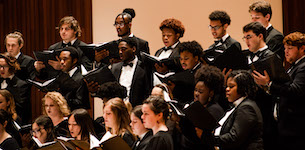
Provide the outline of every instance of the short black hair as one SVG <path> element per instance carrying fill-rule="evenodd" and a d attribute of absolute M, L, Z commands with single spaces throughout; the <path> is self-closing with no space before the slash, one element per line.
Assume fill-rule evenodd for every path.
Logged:
<path fill-rule="evenodd" d="M 214 66 L 204 65 L 200 68 L 199 68 L 195 74 L 195 80 L 197 84 L 200 81 L 204 82 L 205 86 L 207 87 L 216 94 L 217 94 L 223 91 L 224 87 L 224 77 L 220 69 Z"/>
<path fill-rule="evenodd" d="M 126 44 L 130 46 L 129 47 L 133 48 L 134 46 L 136 49 L 137 45 L 137 44 L 135 40 L 133 39 L 135 38 L 127 37 L 125 38 L 123 38 L 119 40 L 119 43 L 124 42 L 128 43 Z"/>
<path fill-rule="evenodd" d="M 129 15 L 130 12 L 124 12 L 119 14 L 118 14 L 115 19 L 115 20 L 120 16 L 122 16 L 122 18 L 124 22 L 124 23 L 128 23 L 132 22 L 133 17 L 130 13 Z"/>
<path fill-rule="evenodd" d="M 215 21 L 219 20 L 220 21 L 222 25 L 226 24 L 230 25 L 231 20 L 229 15 L 224 11 L 215 10 L 217 11 L 213 11 L 209 16 L 209 18 L 211 21 Z"/>
<path fill-rule="evenodd" d="M 200 59 L 203 54 L 203 49 L 199 43 L 195 41 L 186 41 L 188 42 L 183 42 L 178 46 L 179 54 L 185 51 L 187 51 L 193 54 L 194 58 L 196 56 L 198 56 L 199 61 Z"/>
<path fill-rule="evenodd" d="M 258 36 L 260 34 L 264 35 L 263 36 L 264 41 L 266 41 L 266 31 L 267 33 L 266 29 L 261 23 L 257 22 L 252 22 L 248 24 L 243 27 L 243 32 L 247 32 L 251 31 Z"/>
<path fill-rule="evenodd" d="M 237 93 L 241 95 L 242 96 L 246 96 L 252 99 L 255 97 L 257 89 L 258 89 L 253 77 L 249 71 L 243 70 L 233 70 L 228 76 L 228 78 L 233 78 L 237 85 Z"/>
<path fill-rule="evenodd" d="M 109 99 L 108 100 L 112 98 L 118 97 L 122 99 L 126 98 L 127 96 L 127 91 L 125 87 L 121 85 L 117 82 L 107 82 L 103 84 L 102 84 L 99 89 L 97 93 L 98 97 L 103 98 L 101 99 L 105 98 Z"/>
<path fill-rule="evenodd" d="M 62 51 L 69 51 L 70 53 L 70 57 L 71 55 L 72 60 L 77 59 L 77 64 L 79 62 L 80 54 L 80 53 L 76 48 L 72 46 L 69 46 L 64 48 L 63 47 Z"/>

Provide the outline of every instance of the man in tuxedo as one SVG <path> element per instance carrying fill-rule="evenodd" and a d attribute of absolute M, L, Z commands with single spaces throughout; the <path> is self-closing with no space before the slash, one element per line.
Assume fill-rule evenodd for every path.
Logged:
<path fill-rule="evenodd" d="M 266 44 L 267 44 L 269 49 L 274 52 L 280 56 L 283 61 L 284 59 L 284 46 L 282 42 L 284 37 L 282 33 L 281 33 L 277 30 L 273 28 L 272 24 L 270 22 L 272 15 L 272 11 L 270 3 L 266 1 L 259 1 L 252 3 L 249 7 L 249 12 L 251 16 L 251 20 L 254 22 L 259 22 L 265 27 L 267 31 L 266 36 Z"/>
<path fill-rule="evenodd" d="M 185 29 L 184 26 L 181 21 L 173 18 L 169 18 L 162 21 L 159 27 L 162 33 L 162 40 L 165 46 L 157 51 L 155 54 L 158 58 L 163 59 L 170 59 L 172 64 L 166 65 L 164 63 L 160 64 L 155 64 L 155 70 L 159 73 L 164 74 L 170 71 L 179 72 L 183 70 L 180 64 L 179 59 L 179 53 L 178 48 L 180 43 L 179 38 L 183 37 Z"/>
<path fill-rule="evenodd" d="M 258 22 L 251 22 L 243 27 L 243 32 L 244 36 L 243 38 L 245 41 L 249 49 L 249 54 L 245 57 L 247 57 L 249 66 L 253 63 L 260 61 L 270 56 L 277 55 L 270 50 L 269 51 L 268 47 L 265 42 L 266 38 L 266 30 L 262 24 Z M 264 144 L 264 149 L 273 149 L 276 144 L 277 138 L 276 123 L 274 119 L 273 118 L 273 108 L 274 102 L 276 98 L 268 94 L 261 88 L 259 88 L 256 95 L 255 100 L 262 113 L 264 124 L 264 132 L 263 136 Z M 281 61 L 279 57 L 274 57 L 280 60 L 277 61 Z"/>
<path fill-rule="evenodd" d="M 124 10 L 123 13 L 118 14 L 116 18 L 115 19 L 114 27 L 116 28 L 117 33 L 120 38 L 130 37 L 133 38 L 136 43 L 136 52 L 135 52 L 139 59 L 140 57 L 140 51 L 150 54 L 148 43 L 148 42 L 142 39 L 137 37 L 131 32 L 132 20 L 135 16 L 135 12 L 133 9 L 129 8 Z"/>
<path fill-rule="evenodd" d="M 72 16 L 68 16 L 64 17 L 60 20 L 58 25 L 60 37 L 63 40 L 52 45 L 47 49 L 52 50 L 56 50 L 71 46 L 75 47 L 78 52 L 80 56 L 79 61 L 84 71 L 85 70 L 91 70 L 92 68 L 92 64 L 88 58 L 88 57 L 84 55 L 83 51 L 78 47 L 83 46 L 87 45 L 86 44 L 78 39 L 81 35 L 81 28 L 77 20 Z M 60 62 L 59 60 L 55 61 L 54 60 L 50 60 L 48 61 L 49 65 L 42 64 L 44 63 L 40 61 L 36 61 L 34 65 L 37 72 L 38 72 L 37 76 L 41 76 L 41 74 L 48 74 L 48 79 L 52 78 L 57 75 L 58 75 L 59 72 L 53 69 L 55 66 L 59 66 Z M 42 67 L 46 69 L 43 69 L 40 67 L 44 65 L 47 67 Z"/>
<path fill-rule="evenodd" d="M 112 65 L 111 70 L 114 75 L 118 81 L 121 85 L 126 87 L 127 91 L 127 96 L 129 101 L 132 105 L 134 108 L 134 106 L 142 104 L 142 103 L 149 95 L 151 88 L 150 82 L 148 81 L 147 76 L 142 63 L 138 58 L 136 54 L 136 41 L 132 38 L 127 37 L 120 40 L 118 48 L 119 48 L 120 56 L 122 60 L 122 62 L 116 63 Z"/>
<path fill-rule="evenodd" d="M 22 124 L 27 124 L 31 122 L 31 104 L 30 95 L 31 89 L 28 84 L 24 81 L 18 78 L 15 74 L 16 71 L 20 69 L 19 65 L 14 57 L 12 57 L 9 53 L 5 53 L 0 55 L 0 76 L 1 74 L 0 83 L 1 89 L 5 89 L 12 93 L 15 102 L 17 115 L 21 118 Z"/>
<path fill-rule="evenodd" d="M 214 39 L 215 39 L 215 43 L 211 45 L 208 49 L 204 51 L 203 59 L 205 60 L 207 64 L 216 66 L 217 67 L 222 70 L 226 69 L 227 70 L 231 69 L 236 70 L 241 69 L 245 69 L 247 68 L 246 59 L 242 53 L 240 43 L 238 42 L 230 36 L 227 32 L 227 30 L 231 22 L 230 16 L 224 11 L 213 11 L 209 16 L 210 22 L 209 29 L 210 29 Z"/>
<path fill-rule="evenodd" d="M 31 57 L 23 54 L 21 51 L 22 48 L 24 44 L 24 41 L 21 33 L 16 31 L 7 35 L 4 42 L 5 43 L 7 52 L 13 57 L 17 59 L 18 64 L 19 64 L 21 69 L 16 72 L 15 75 L 19 78 L 23 80 L 30 79 L 34 79 L 35 77 L 35 71 L 34 64 L 35 60 Z"/>
<path fill-rule="evenodd" d="M 279 143 L 279 147 L 282 149 L 305 149 L 304 139 L 304 128 L 305 124 L 302 120 L 304 119 L 305 111 L 304 107 L 305 103 L 304 99 L 305 95 L 305 35 L 299 32 L 295 32 L 286 36 L 283 41 L 285 48 L 285 55 L 286 61 L 293 65 L 287 71 L 291 79 L 291 81 L 284 83 L 277 81 L 272 81 L 267 73 L 263 74 L 256 72 L 255 71 L 253 75 L 257 84 L 268 87 L 271 94 L 280 97 L 279 103 L 276 105 L 274 113 L 275 117 L 278 119 Z"/>
<path fill-rule="evenodd" d="M 190 41 L 192 42 L 182 42 L 179 47 L 180 63 L 182 67 L 184 70 L 188 70 L 193 74 L 195 74 L 197 70 L 201 67 L 202 64 L 200 59 L 203 53 L 203 50 L 201 46 L 198 42 L 194 41 Z"/>

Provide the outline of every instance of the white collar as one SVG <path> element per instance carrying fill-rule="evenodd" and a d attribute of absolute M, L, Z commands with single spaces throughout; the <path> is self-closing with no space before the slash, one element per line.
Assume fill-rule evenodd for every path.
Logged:
<path fill-rule="evenodd" d="M 127 37 L 134 37 L 134 34 L 132 33 Z"/>
<path fill-rule="evenodd" d="M 227 34 L 226 34 L 222 37 L 223 43 L 229 36 L 228 32 Z"/>
<path fill-rule="evenodd" d="M 75 67 L 68 72 L 68 73 L 70 77 L 72 77 L 76 71 L 77 69 L 77 67 Z"/>
<path fill-rule="evenodd" d="M 268 27 L 267 25 L 266 30 L 267 30 L 273 25 L 270 23 L 268 23 Z"/>
<path fill-rule="evenodd" d="M 262 51 L 268 48 L 268 46 L 266 44 L 265 46 L 259 49 L 255 52 L 252 53 L 258 53 L 256 52 Z"/>
<path fill-rule="evenodd" d="M 71 45 L 73 45 L 77 39 L 76 37 L 75 40 L 74 38 L 71 42 L 70 40 Z M 69 44 L 64 41 L 63 42 L 65 44 Z"/>
<path fill-rule="evenodd" d="M 139 139 L 142 140 L 146 134 L 147 133 L 150 131 L 146 131 L 146 132 L 140 135 L 138 135 Z"/>
<path fill-rule="evenodd" d="M 135 56 L 135 58 L 131 61 L 128 63 L 132 63 L 133 65 L 137 65 L 136 64 L 138 60 L 137 56 Z"/>
<path fill-rule="evenodd" d="M 21 54 L 21 52 L 19 52 L 15 57 L 15 59 L 18 59 Z"/>
<path fill-rule="evenodd" d="M 176 43 L 169 47 L 172 49 L 174 49 L 180 42 L 181 41 L 177 41 Z"/>
<path fill-rule="evenodd" d="M 234 107 L 236 108 L 246 97 L 240 97 L 240 98 L 233 102 Z"/>
<path fill-rule="evenodd" d="M 201 63 L 200 61 L 191 69 L 193 70 L 197 68 Z"/>

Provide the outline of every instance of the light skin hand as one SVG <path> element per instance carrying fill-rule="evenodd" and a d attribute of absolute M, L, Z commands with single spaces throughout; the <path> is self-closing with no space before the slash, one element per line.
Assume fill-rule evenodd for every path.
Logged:
<path fill-rule="evenodd" d="M 44 63 L 41 61 L 35 61 L 34 64 L 34 66 L 37 72 L 40 72 L 40 70 L 46 67 Z"/>
<path fill-rule="evenodd" d="M 260 73 L 254 70 L 252 74 L 256 83 L 257 84 L 263 86 L 265 86 L 270 83 L 270 78 L 266 70 L 264 70 L 264 74 L 260 74 Z"/>

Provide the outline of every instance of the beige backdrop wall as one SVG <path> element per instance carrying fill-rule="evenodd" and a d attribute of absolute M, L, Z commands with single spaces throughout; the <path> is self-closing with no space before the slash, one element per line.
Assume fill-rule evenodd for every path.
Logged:
<path fill-rule="evenodd" d="M 256 0 L 117 0 L 113 1 L 107 0 L 92 0 L 93 10 L 93 42 L 95 43 L 106 42 L 111 40 L 118 39 L 116 31 L 113 26 L 115 17 L 122 12 L 124 8 L 134 8 L 137 16 L 133 19 L 132 32 L 137 36 L 148 41 L 151 53 L 154 54 L 159 48 L 164 47 L 161 38 L 161 32 L 159 29 L 159 25 L 164 19 L 173 17 L 182 21 L 186 29 L 185 34 L 181 41 L 186 41 L 195 40 L 199 42 L 205 50 L 213 42 L 213 38 L 208 28 L 209 22 L 208 15 L 215 10 L 225 10 L 230 16 L 232 20 L 227 32 L 234 38 L 241 43 L 243 49 L 247 48 L 242 39 L 242 27 L 250 22 L 250 16 L 248 12 L 248 6 Z M 266 0 L 271 3 L 273 11 L 271 22 L 275 28 L 282 32 L 283 27 L 282 14 L 282 0 Z M 100 114 L 97 111 L 96 114 Z"/>

